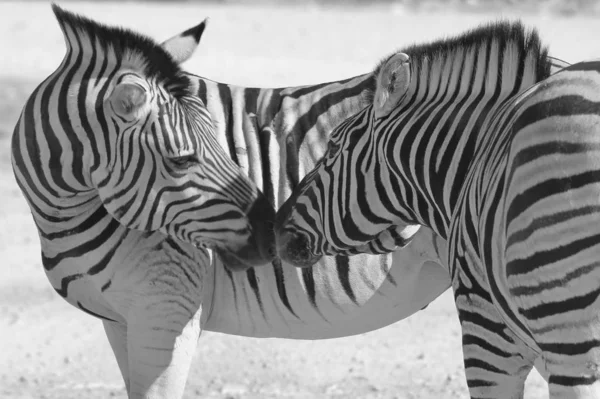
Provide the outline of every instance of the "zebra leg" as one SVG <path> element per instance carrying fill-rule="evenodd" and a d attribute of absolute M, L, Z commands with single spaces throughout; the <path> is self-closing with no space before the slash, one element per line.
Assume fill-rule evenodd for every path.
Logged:
<path fill-rule="evenodd" d="M 519 338 L 515 336 L 499 318 L 493 304 L 476 297 L 469 300 L 457 298 L 457 306 L 461 323 L 463 351 L 465 373 L 470 394 L 472 398 L 523 398 L 525 381 L 535 362 L 537 355 L 534 351 L 526 347 Z"/>
<path fill-rule="evenodd" d="M 126 348 L 129 383 L 128 393 L 130 398 L 163 398 L 176 399 L 182 397 L 191 363 L 201 331 L 201 314 L 203 305 L 208 303 L 211 293 L 208 276 L 211 266 L 211 255 L 205 250 L 200 250 L 169 240 L 162 240 L 150 249 L 144 249 L 142 258 L 128 258 L 123 263 L 127 265 L 135 263 L 135 267 L 119 269 L 110 288 L 105 293 L 113 298 L 112 304 L 126 320 Z"/>
<path fill-rule="evenodd" d="M 193 315 L 173 303 L 180 303 L 180 298 L 154 298 L 150 297 L 132 307 L 127 328 L 127 347 L 130 383 L 129 398 L 182 398 L 190 366 L 201 330 L 200 325 L 201 306 Z"/>
<path fill-rule="evenodd" d="M 128 364 L 127 341 L 127 329 L 125 325 L 110 321 L 103 321 L 103 325 L 109 342 L 115 356 L 126 387 L 126 391 L 129 392 L 129 371 Z"/>
<path fill-rule="evenodd" d="M 477 273 L 477 268 L 464 269 L 460 268 L 454 272 L 453 285 L 455 300 L 461 326 L 465 373 L 471 398 L 523 398 L 524 392 L 524 383 L 539 354 L 527 347 L 505 324 L 498 313 L 489 293 L 485 276 Z"/>
<path fill-rule="evenodd" d="M 572 398 L 583 399 L 600 398 L 600 372 L 598 364 L 600 345 L 583 354 L 565 354 L 561 355 L 545 353 L 547 367 L 549 374 L 549 397 L 552 399 L 561 398 Z M 577 349 L 573 348 L 573 352 L 577 352 Z"/>

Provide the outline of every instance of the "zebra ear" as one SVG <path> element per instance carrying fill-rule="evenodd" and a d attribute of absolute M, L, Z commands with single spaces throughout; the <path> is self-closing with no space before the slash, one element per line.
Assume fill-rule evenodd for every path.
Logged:
<path fill-rule="evenodd" d="M 404 53 L 397 53 L 387 60 L 380 70 L 376 80 L 376 90 L 374 100 L 375 116 L 378 118 L 388 115 L 400 101 L 408 89 L 410 82 L 410 71 L 409 56 Z"/>
<path fill-rule="evenodd" d="M 146 103 L 147 96 L 144 88 L 138 84 L 126 81 L 117 84 L 110 97 L 110 102 L 114 111 L 121 117 L 129 119 L 137 114 L 138 112 Z"/>
<path fill-rule="evenodd" d="M 202 35 L 208 22 L 208 18 L 207 18 L 199 24 L 164 41 L 161 45 L 164 50 L 171 55 L 171 56 L 176 63 L 180 64 L 188 60 L 192 56 L 200 41 Z"/>

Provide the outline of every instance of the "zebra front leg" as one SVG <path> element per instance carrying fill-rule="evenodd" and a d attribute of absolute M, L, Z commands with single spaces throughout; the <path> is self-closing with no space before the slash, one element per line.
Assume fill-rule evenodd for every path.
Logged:
<path fill-rule="evenodd" d="M 190 366 L 201 330 L 200 325 L 201 306 L 197 307 L 196 312 L 190 314 L 187 308 L 181 308 L 181 298 L 155 298 L 151 297 L 132 307 L 127 330 L 127 347 L 130 383 L 129 388 L 129 398 L 142 398 L 146 399 L 155 398 L 182 398 Z"/>
<path fill-rule="evenodd" d="M 182 397 L 191 363 L 201 331 L 200 322 L 202 307 L 210 301 L 207 277 L 212 266 L 210 253 L 205 250 L 200 250 L 169 240 L 164 240 L 149 251 L 144 252 L 144 259 L 137 260 L 135 270 L 123 271 L 121 277 L 113 284 L 114 298 L 123 297 L 120 302 L 127 322 L 127 345 L 129 380 L 129 398 L 163 398 L 176 399 Z"/>
<path fill-rule="evenodd" d="M 103 324 L 107 337 L 117 361 L 121 373 L 125 384 L 126 392 L 129 392 L 129 370 L 128 363 L 127 340 L 127 330 L 126 326 L 119 323 L 105 320 Z"/>

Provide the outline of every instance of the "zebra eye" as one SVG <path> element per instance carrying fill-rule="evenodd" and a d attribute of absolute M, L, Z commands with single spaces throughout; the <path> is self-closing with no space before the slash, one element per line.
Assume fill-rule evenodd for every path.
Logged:
<path fill-rule="evenodd" d="M 199 161 L 195 154 L 190 154 L 192 155 L 187 155 L 176 157 L 170 158 L 169 160 L 171 164 L 178 168 L 185 169 L 183 168 L 188 168 L 195 165 L 199 163 Z"/>
<path fill-rule="evenodd" d="M 337 154 L 338 150 L 340 149 L 341 145 L 340 143 L 332 142 L 334 141 L 329 141 L 328 147 L 329 145 L 328 152 L 328 156 L 331 157 Z"/>

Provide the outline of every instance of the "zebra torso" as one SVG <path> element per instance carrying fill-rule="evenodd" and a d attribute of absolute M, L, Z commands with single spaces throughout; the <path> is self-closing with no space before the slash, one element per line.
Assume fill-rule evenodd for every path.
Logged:
<path fill-rule="evenodd" d="M 440 268 L 440 256 L 445 244 L 427 228 L 417 235 L 415 244 L 397 254 L 344 256 L 324 258 L 315 268 L 301 270 L 277 261 L 269 266 L 251 269 L 242 273 L 233 273 L 218 263 L 211 270 L 215 282 L 210 313 L 205 314 L 204 329 L 245 336 L 311 339 L 340 337 L 371 331 L 404 318 L 412 304 L 405 303 L 405 299 L 414 295 L 414 301 L 424 306 L 443 290 L 447 272 Z M 237 87 L 198 78 L 199 95 L 205 102 L 213 118 L 219 141 L 272 202 L 277 206 L 287 199 L 304 175 L 313 168 L 326 149 L 327 133 L 341 121 L 360 110 L 367 102 L 366 96 L 374 84 L 370 73 L 341 81 L 302 87 L 269 89 Z M 425 276 L 431 276 L 432 292 L 413 293 L 416 280 Z"/>

